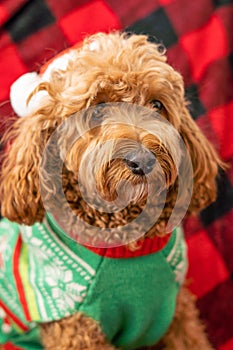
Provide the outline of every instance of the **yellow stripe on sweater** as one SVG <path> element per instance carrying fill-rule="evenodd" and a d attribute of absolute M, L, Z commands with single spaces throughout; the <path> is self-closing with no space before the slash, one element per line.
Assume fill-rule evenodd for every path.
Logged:
<path fill-rule="evenodd" d="M 36 299 L 34 290 L 33 289 L 29 280 L 29 271 L 28 252 L 28 248 L 25 243 L 24 245 L 23 243 L 20 259 L 19 267 L 19 271 L 24 287 L 24 291 L 26 296 L 27 304 L 28 302 L 28 307 L 31 317 L 33 321 L 40 320 L 40 316 Z"/>

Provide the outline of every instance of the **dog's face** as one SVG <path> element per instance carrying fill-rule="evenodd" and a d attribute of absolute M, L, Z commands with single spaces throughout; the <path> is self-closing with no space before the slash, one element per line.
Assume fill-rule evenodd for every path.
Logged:
<path fill-rule="evenodd" d="M 123 191 L 127 201 L 132 201 L 137 204 L 144 200 L 147 194 L 147 186 L 148 180 L 153 186 L 154 190 L 158 193 L 163 189 L 164 183 L 167 189 L 175 182 L 182 155 L 179 136 L 176 130 L 160 116 L 160 111 L 163 107 L 159 105 L 159 111 L 155 107 L 150 109 L 127 103 L 101 103 L 73 116 L 61 126 L 59 145 L 64 152 L 63 156 L 66 169 L 76 175 L 91 197 L 95 187 L 103 198 L 109 201 L 116 199 L 120 184 L 127 182 L 131 184 L 132 191 Z M 69 140 L 70 147 L 65 147 L 65 138 Z"/>
<path fill-rule="evenodd" d="M 50 135 L 60 126 L 60 137 L 58 137 L 59 155 L 63 160 L 63 189 L 66 197 L 66 201 L 76 214 L 102 226 L 115 226 L 131 220 L 144 208 L 148 192 L 148 183 L 156 199 L 165 190 L 167 191 L 164 210 L 154 225 L 153 233 L 162 234 L 176 202 L 179 184 L 178 173 L 185 170 L 184 153 L 181 146 L 182 141 L 192 161 L 193 173 L 193 185 L 188 212 L 198 211 L 213 201 L 216 195 L 215 179 L 218 165 L 222 165 L 215 151 L 193 121 L 186 107 L 182 77 L 167 62 L 160 46 L 149 42 L 146 36 L 133 35 L 129 37 L 114 32 L 114 34 L 99 34 L 86 40 L 82 48 L 76 50 L 66 70 L 53 71 L 49 82 L 42 83 L 35 92 L 45 90 L 48 94 L 48 101 L 33 114 L 16 122 L 13 130 L 7 135 L 11 139 L 15 139 L 3 165 L 1 189 L 3 215 L 14 221 L 30 224 L 42 219 L 44 214 L 44 207 L 39 184 L 39 171 L 43 154 Z M 104 215 L 101 207 L 99 211 L 88 206 L 82 198 L 80 183 L 86 190 L 90 198 L 97 189 L 98 194 L 104 201 L 115 203 L 121 192 L 125 208 L 116 213 Z M 42 182 L 50 199 L 56 188 L 53 176 L 42 171 Z M 183 187 L 183 197 L 185 198 L 190 189 Z"/>

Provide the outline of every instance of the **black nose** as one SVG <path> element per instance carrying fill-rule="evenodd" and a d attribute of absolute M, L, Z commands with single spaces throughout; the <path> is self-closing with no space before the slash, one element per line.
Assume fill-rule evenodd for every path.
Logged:
<path fill-rule="evenodd" d="M 135 150 L 127 154 L 124 160 L 127 166 L 133 173 L 137 175 L 141 175 L 141 176 L 149 173 L 153 170 L 156 160 L 154 154 L 148 150 L 140 148 L 140 149 Z"/>

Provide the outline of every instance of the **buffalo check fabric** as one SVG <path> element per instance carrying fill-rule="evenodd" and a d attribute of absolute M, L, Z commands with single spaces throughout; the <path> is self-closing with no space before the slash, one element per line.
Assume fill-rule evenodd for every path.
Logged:
<path fill-rule="evenodd" d="M 82 40 L 86 35 L 101 31 L 108 32 L 114 29 L 148 34 L 152 40 L 161 41 L 167 48 L 168 60 L 184 77 L 187 97 L 192 103 L 190 110 L 193 117 L 207 137 L 213 143 L 223 159 L 230 165 L 225 173 L 220 172 L 218 180 L 218 197 L 216 202 L 204 210 L 200 216 L 186 220 L 184 226 L 189 249 L 190 266 L 188 275 L 190 287 L 197 296 L 197 301 L 202 317 L 206 322 L 210 339 L 217 350 L 233 350 L 233 285 L 232 281 L 233 261 L 233 172 L 232 168 L 233 162 L 233 55 L 232 51 L 233 37 L 233 4 L 231 0 L 197 0 L 193 1 L 179 0 L 130 0 L 126 1 L 104 0 L 1 0 L 0 5 L 0 131 L 1 135 L 12 120 L 13 113 L 9 103 L 9 89 L 12 82 L 25 72 L 39 70 L 40 66 L 60 51 Z M 8 343 L 4 349 L 9 350 L 17 349 Z"/>

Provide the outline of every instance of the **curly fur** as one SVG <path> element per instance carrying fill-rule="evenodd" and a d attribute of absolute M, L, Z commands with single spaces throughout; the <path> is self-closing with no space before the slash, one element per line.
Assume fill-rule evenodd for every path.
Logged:
<path fill-rule="evenodd" d="M 43 152 L 50 135 L 65 120 L 72 115 L 102 102 L 126 102 L 147 107 L 153 112 L 153 100 L 160 100 L 163 105 L 162 111 L 154 111 L 172 124 L 182 138 L 190 155 L 193 167 L 194 177 L 193 193 L 187 214 L 197 213 L 216 199 L 216 178 L 219 166 L 223 165 L 216 152 L 190 116 L 184 96 L 183 78 L 167 63 L 165 54 L 161 52 L 159 45 L 149 42 L 144 34 L 127 36 L 119 33 L 105 34 L 101 33 L 86 39 L 82 47 L 74 50 L 75 59 L 70 61 L 66 70 L 56 70 L 52 72 L 50 81 L 41 83 L 33 93 L 43 90 L 47 91 L 49 98 L 47 104 L 31 115 L 17 120 L 4 138 L 10 145 L 4 160 L 1 174 L 0 195 L 2 202 L 2 214 L 10 220 L 23 224 L 31 225 L 43 219 L 45 211 L 40 192 L 39 171 Z M 66 156 L 62 177 L 63 187 L 67 202 L 76 215 L 95 225 L 102 227 L 117 227 L 133 220 L 143 209 L 145 204 L 146 186 L 142 186 L 143 181 L 132 175 L 120 159 L 102 168 L 96 179 L 98 189 L 106 199 L 114 199 L 119 178 L 131 179 L 134 186 L 139 181 L 143 189 L 129 205 L 117 213 L 103 213 L 89 206 L 82 198 L 77 181 L 77 173 L 85 149 L 100 145 L 108 139 L 109 126 L 102 123 L 74 144 Z M 77 314 L 68 319 L 42 326 L 42 336 L 46 349 L 114 349 L 106 343 L 99 327 L 91 320 Z M 177 172 L 173 159 L 177 154 L 172 154 L 178 142 L 174 134 L 171 138 L 174 147 L 164 147 L 158 138 L 142 134 L 140 127 L 132 133 L 128 128 L 120 126 L 109 132 L 117 138 L 130 136 L 137 141 L 141 137 L 140 142 L 153 151 L 160 160 L 162 168 L 166 176 L 166 187 L 168 191 L 164 209 L 155 225 L 147 232 L 145 236 L 164 235 L 166 225 L 176 202 L 178 185 Z M 164 340 L 165 349 L 189 350 L 207 350 L 211 348 L 201 334 L 202 330 L 198 323 L 193 303 L 188 301 L 187 293 L 183 291 L 178 299 L 177 315 L 174 322 Z M 51 177 L 45 175 L 42 181 L 50 196 L 56 188 Z M 98 50 L 91 49 L 90 43 L 98 42 Z M 67 130 L 67 135 L 72 135 L 73 130 Z M 67 210 L 66 202 L 61 210 Z"/>
<path fill-rule="evenodd" d="M 115 348 L 107 343 L 99 325 L 94 321 L 92 319 L 85 316 L 80 313 L 76 313 L 75 315 L 65 319 L 59 322 L 54 322 L 42 325 L 41 330 L 44 348 L 48 350 L 57 350 L 59 345 L 59 350 L 64 350 L 68 349 L 73 350 L 77 349 L 84 350 L 93 350 L 97 349 L 108 350 L 112 350 Z M 54 342 L 54 338 L 56 338 L 56 342 Z"/>

